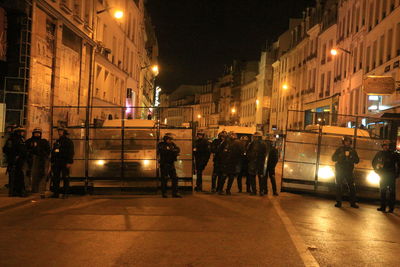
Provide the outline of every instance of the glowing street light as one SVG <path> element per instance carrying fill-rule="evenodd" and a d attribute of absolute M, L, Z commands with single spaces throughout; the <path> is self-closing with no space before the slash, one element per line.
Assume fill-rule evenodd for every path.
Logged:
<path fill-rule="evenodd" d="M 201 119 L 202 116 L 199 114 L 197 116 L 198 119 Z"/>
<path fill-rule="evenodd" d="M 159 71 L 159 69 L 158 65 L 153 65 L 151 69 L 154 74 L 157 75 L 158 75 Z"/>
<path fill-rule="evenodd" d="M 282 89 L 287 90 L 289 88 L 288 84 L 283 84 Z"/>
<path fill-rule="evenodd" d="M 122 19 L 124 15 L 123 11 L 121 10 L 116 10 L 114 13 L 114 17 L 117 19 Z"/>
<path fill-rule="evenodd" d="M 232 115 L 233 114 L 236 113 L 236 110 L 234 106 L 231 110 Z"/>
<path fill-rule="evenodd" d="M 331 49 L 330 53 L 331 53 L 332 56 L 336 56 L 338 53 L 337 49 L 333 49 L 335 48 Z"/>

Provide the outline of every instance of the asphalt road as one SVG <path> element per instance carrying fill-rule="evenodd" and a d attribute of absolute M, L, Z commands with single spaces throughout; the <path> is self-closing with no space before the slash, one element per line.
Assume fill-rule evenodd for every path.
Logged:
<path fill-rule="evenodd" d="M 294 266 L 400 266 L 400 213 L 384 214 L 376 211 L 376 206 L 364 203 L 359 210 L 350 208 L 346 205 L 341 209 L 333 208 L 333 201 L 314 197 L 282 193 L 279 197 L 258 197 L 235 193 L 231 196 L 221 196 L 203 193 L 186 196 L 182 199 L 163 199 L 158 196 L 74 196 L 67 199 L 48 199 L 29 202 L 14 208 L 0 211 L 0 266 Z"/>

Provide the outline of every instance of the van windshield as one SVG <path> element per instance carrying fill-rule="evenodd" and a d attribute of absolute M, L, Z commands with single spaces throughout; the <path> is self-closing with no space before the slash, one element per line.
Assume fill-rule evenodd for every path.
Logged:
<path fill-rule="evenodd" d="M 156 136 L 155 131 L 149 130 L 134 130 L 126 129 L 124 135 L 123 150 L 148 150 L 156 148 Z M 121 130 L 117 129 L 102 129 L 96 131 L 92 141 L 93 143 L 93 148 L 99 150 L 122 150 L 122 135 Z"/>

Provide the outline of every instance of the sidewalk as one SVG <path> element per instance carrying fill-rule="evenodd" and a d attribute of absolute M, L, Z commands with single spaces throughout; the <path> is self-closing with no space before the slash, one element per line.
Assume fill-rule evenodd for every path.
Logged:
<path fill-rule="evenodd" d="M 8 182 L 8 177 L 6 174 L 6 168 L 0 168 L 0 212 L 13 208 L 24 205 L 28 203 L 37 198 L 37 196 L 31 196 L 23 198 L 21 197 L 9 197 L 8 194 L 8 190 L 5 186 Z"/>

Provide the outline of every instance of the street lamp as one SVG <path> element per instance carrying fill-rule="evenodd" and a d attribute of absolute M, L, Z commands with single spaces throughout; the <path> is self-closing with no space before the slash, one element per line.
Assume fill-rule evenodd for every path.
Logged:
<path fill-rule="evenodd" d="M 113 14 L 114 18 L 118 19 L 122 19 L 124 15 L 124 12 L 122 10 L 118 9 L 117 8 Z M 111 9 L 113 9 L 113 7 L 107 7 L 107 8 L 100 10 L 95 13 L 100 14 Z"/>
<path fill-rule="evenodd" d="M 236 110 L 234 106 L 231 110 L 231 113 L 234 114 L 236 113 Z"/>
<path fill-rule="evenodd" d="M 199 114 L 197 116 L 198 119 L 201 119 L 202 116 Z"/>
<path fill-rule="evenodd" d="M 340 47 L 336 47 L 338 48 L 332 48 L 330 52 L 332 56 L 334 56 L 338 55 L 339 50 L 346 53 L 350 55 L 352 55 L 352 52 L 348 50 L 344 49 Z"/>

